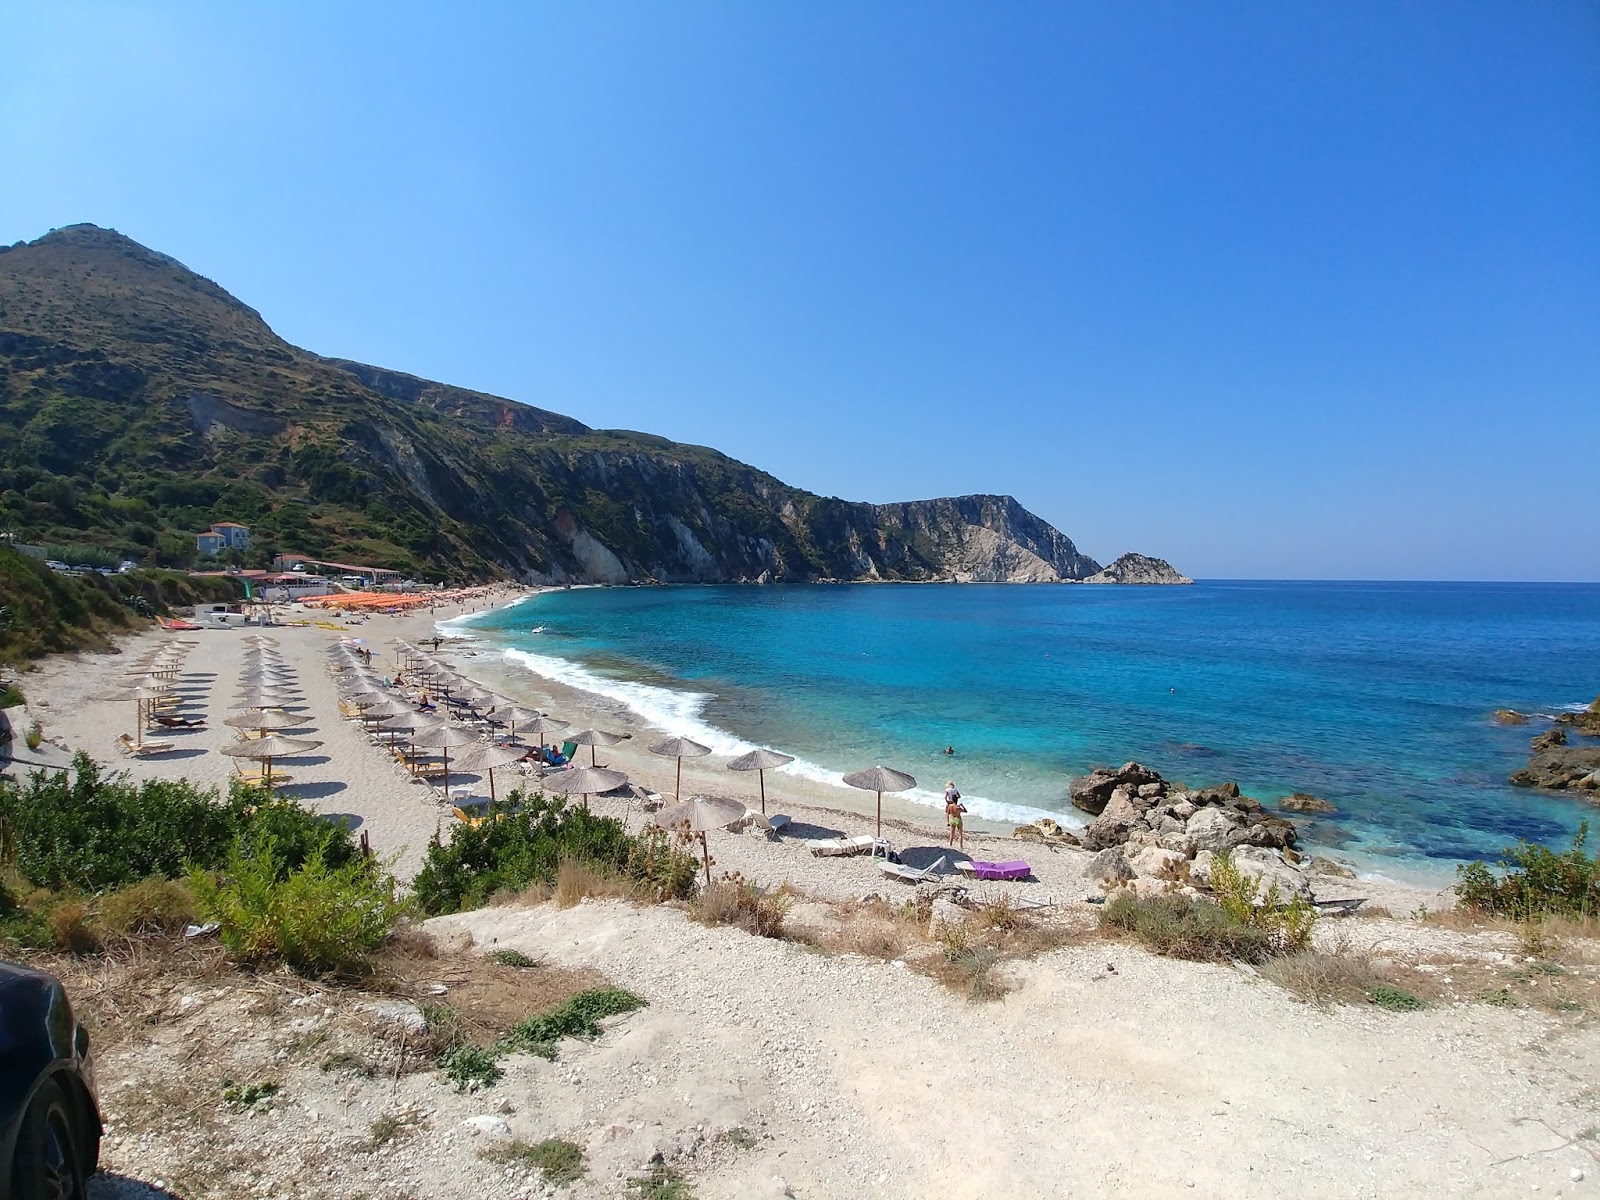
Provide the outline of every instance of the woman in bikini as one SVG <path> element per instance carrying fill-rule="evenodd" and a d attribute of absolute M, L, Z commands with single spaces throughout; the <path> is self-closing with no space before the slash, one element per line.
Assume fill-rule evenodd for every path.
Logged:
<path fill-rule="evenodd" d="M 964 850 L 964 831 L 962 815 L 967 811 L 961 800 L 961 796 L 952 781 L 947 781 L 947 787 L 945 791 L 945 807 L 949 828 L 949 845 Z"/>

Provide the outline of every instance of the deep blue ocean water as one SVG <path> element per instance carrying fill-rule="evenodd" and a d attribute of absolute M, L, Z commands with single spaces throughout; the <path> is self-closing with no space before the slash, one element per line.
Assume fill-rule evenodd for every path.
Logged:
<path fill-rule="evenodd" d="M 1341 812 L 1308 827 L 1309 840 L 1417 874 L 1494 852 L 1517 837 L 1564 845 L 1593 806 L 1509 787 L 1505 776 L 1526 762 L 1528 737 L 1544 726 L 1499 728 L 1489 718 L 1501 706 L 1544 715 L 1587 704 L 1600 690 L 1600 585 L 1228 582 L 1157 588 L 971 585 L 613 588 L 549 593 L 471 621 L 471 628 L 525 668 L 620 699 L 654 722 L 732 753 L 749 744 L 769 745 L 801 757 L 793 768 L 820 779 L 879 762 L 916 774 L 930 802 L 952 776 L 976 813 L 1006 819 L 1068 813 L 1068 781 L 1094 766 L 1136 759 L 1195 786 L 1232 779 L 1264 802 L 1298 790 L 1335 802 Z"/>

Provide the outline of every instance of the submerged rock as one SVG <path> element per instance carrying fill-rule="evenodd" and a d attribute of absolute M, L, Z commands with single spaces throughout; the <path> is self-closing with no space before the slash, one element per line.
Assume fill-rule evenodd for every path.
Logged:
<path fill-rule="evenodd" d="M 1338 811 L 1335 805 L 1323 799 L 1307 793 L 1297 792 L 1279 801 L 1279 808 L 1286 811 L 1306 813 L 1331 814 Z"/>
<path fill-rule="evenodd" d="M 1509 709 L 1501 709 L 1494 712 L 1493 719 L 1497 724 L 1509 726 L 1519 726 L 1529 724 L 1531 719 L 1528 715 Z"/>
<path fill-rule="evenodd" d="M 1567 744 L 1567 734 L 1564 728 L 1556 727 L 1536 736 L 1530 740 L 1530 750 L 1537 752 Z"/>
<path fill-rule="evenodd" d="M 1352 879 L 1356 877 L 1356 871 L 1340 863 L 1322 856 L 1312 856 L 1309 865 L 1309 870 L 1314 873 Z"/>

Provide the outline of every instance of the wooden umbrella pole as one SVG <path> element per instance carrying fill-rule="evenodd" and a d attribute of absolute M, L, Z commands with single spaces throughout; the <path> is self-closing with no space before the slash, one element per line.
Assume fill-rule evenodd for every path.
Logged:
<path fill-rule="evenodd" d="M 760 786 L 761 807 L 763 815 L 766 815 L 766 803 L 764 789 L 764 770 L 759 770 L 758 775 Z"/>
<path fill-rule="evenodd" d="M 596 756 L 596 746 L 591 744 L 591 767 L 597 767 Z"/>
<path fill-rule="evenodd" d="M 136 698 L 136 744 L 142 747 L 142 735 L 144 726 L 146 722 L 144 706 L 143 700 Z"/>
<path fill-rule="evenodd" d="M 877 798 L 877 836 L 881 839 L 881 803 L 882 791 L 876 792 Z"/>
<path fill-rule="evenodd" d="M 681 764 L 682 758 L 678 755 L 677 762 L 677 778 L 675 796 L 675 803 L 681 803 Z"/>
<path fill-rule="evenodd" d="M 708 887 L 711 885 L 711 878 L 709 862 L 709 853 L 707 835 L 705 831 L 701 831 L 706 882 Z"/>
<path fill-rule="evenodd" d="M 488 773 L 491 790 L 491 806 L 496 802 L 495 787 L 494 782 L 493 769 L 489 768 Z"/>

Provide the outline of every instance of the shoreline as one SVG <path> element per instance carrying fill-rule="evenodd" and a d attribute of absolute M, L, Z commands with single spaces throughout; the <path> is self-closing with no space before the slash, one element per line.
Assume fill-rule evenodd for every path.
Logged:
<path fill-rule="evenodd" d="M 463 635 L 451 637 L 436 628 L 523 602 L 554 588 L 509 587 L 430 611 L 363 615 L 343 621 L 281 607 L 276 615 L 297 621 L 265 629 L 297 672 L 322 750 L 308 758 L 284 764 L 295 780 L 283 793 L 317 812 L 340 816 L 353 830 L 366 832 L 403 881 L 416 873 L 430 838 L 452 825 L 451 811 L 434 791 L 377 749 L 362 731 L 338 716 L 336 689 L 322 654 L 336 639 L 362 639 L 385 669 L 394 664 L 392 639 L 441 641 L 439 653 L 481 685 L 567 721 L 571 730 L 595 727 L 628 734 L 627 740 L 599 750 L 598 761 L 626 772 L 632 783 L 672 797 L 676 763 L 648 752 L 658 730 L 623 703 L 545 678 L 506 659 L 502 649 Z M 123 639 L 112 652 L 43 659 L 23 682 L 32 708 L 44 722 L 47 740 L 91 753 L 92 758 L 136 780 L 181 778 L 224 788 L 235 773 L 233 761 L 216 752 L 232 735 L 220 722 L 230 702 L 244 645 L 238 628 L 190 635 L 197 644 L 187 666 L 195 681 L 189 712 L 208 719 L 211 727 L 181 735 L 173 755 L 131 760 L 120 754 L 115 735 L 132 725 L 131 706 L 94 700 L 112 685 L 126 654 L 170 642 L 173 634 L 155 628 Z M 769 770 L 767 782 L 768 812 L 789 814 L 801 836 L 770 842 L 760 836 L 729 836 L 712 848 L 723 867 L 772 885 L 787 883 L 820 895 L 857 898 L 880 887 L 879 873 L 862 859 L 816 859 L 804 852 L 805 838 L 827 831 L 852 835 L 877 832 L 874 795 Z M 1099 893 L 1100 886 L 1085 876 L 1088 851 L 1017 841 L 1010 825 L 967 814 L 966 855 L 1002 861 L 1023 856 L 1036 865 L 1036 881 L 1022 887 L 1061 898 Z M 1397 913 L 1450 906 L 1449 879 L 1404 879 L 1363 868 L 1359 881 L 1324 876 L 1318 886 L 1331 897 L 1357 892 Z M 947 851 L 943 813 L 891 794 L 883 796 L 882 828 L 898 848 L 932 859 Z M 683 762 L 683 795 L 706 793 L 734 798 L 759 812 L 758 778 L 725 770 L 727 756 L 711 755 Z M 637 804 L 597 796 L 590 805 L 637 827 Z"/>
<path fill-rule="evenodd" d="M 472 621 L 506 608 L 525 604 L 548 592 L 598 588 L 602 585 L 586 584 L 569 588 L 531 584 L 522 595 L 483 610 L 436 618 L 432 623 L 444 640 L 438 653 L 451 656 L 457 670 L 480 685 L 560 717 L 576 711 L 586 718 L 571 728 L 602 728 L 627 734 L 627 741 L 602 749 L 601 755 L 637 783 L 669 796 L 674 782 L 673 763 L 649 754 L 644 743 L 670 736 L 686 736 L 705 742 L 701 728 L 668 727 L 623 700 L 541 672 L 531 663 L 510 656 L 556 659 L 588 673 L 582 662 L 494 644 L 472 632 Z M 841 773 L 802 758 L 807 767 L 827 778 L 792 773 L 788 767 L 766 772 L 769 802 L 782 795 L 789 810 L 799 806 L 819 814 L 858 819 L 875 816 L 874 797 L 842 784 Z M 684 760 L 684 795 L 705 792 L 736 799 L 753 807 L 759 801 L 756 780 L 723 769 L 724 762 L 758 744 L 696 717 L 692 725 L 712 730 L 718 738 L 741 743 L 737 750 Z M 1407 868 L 1377 856 L 1318 844 L 1305 852 L 1341 859 L 1353 866 L 1361 883 L 1437 892 L 1454 886 L 1455 863 L 1434 871 Z M 919 782 L 918 790 L 931 798 L 925 803 L 894 794 L 883 795 L 883 821 L 927 833 L 936 828 L 942 839 L 944 826 L 937 796 Z M 1012 830 L 1037 817 L 1048 817 L 1071 829 L 1081 828 L 1090 818 L 1075 808 L 1063 813 L 1017 805 L 1036 814 L 1035 818 L 997 818 L 969 810 L 965 818 L 966 831 L 1018 845 Z M 656 683 L 646 685 L 664 691 L 676 690 Z M 715 780 L 711 787 L 690 786 Z"/>

